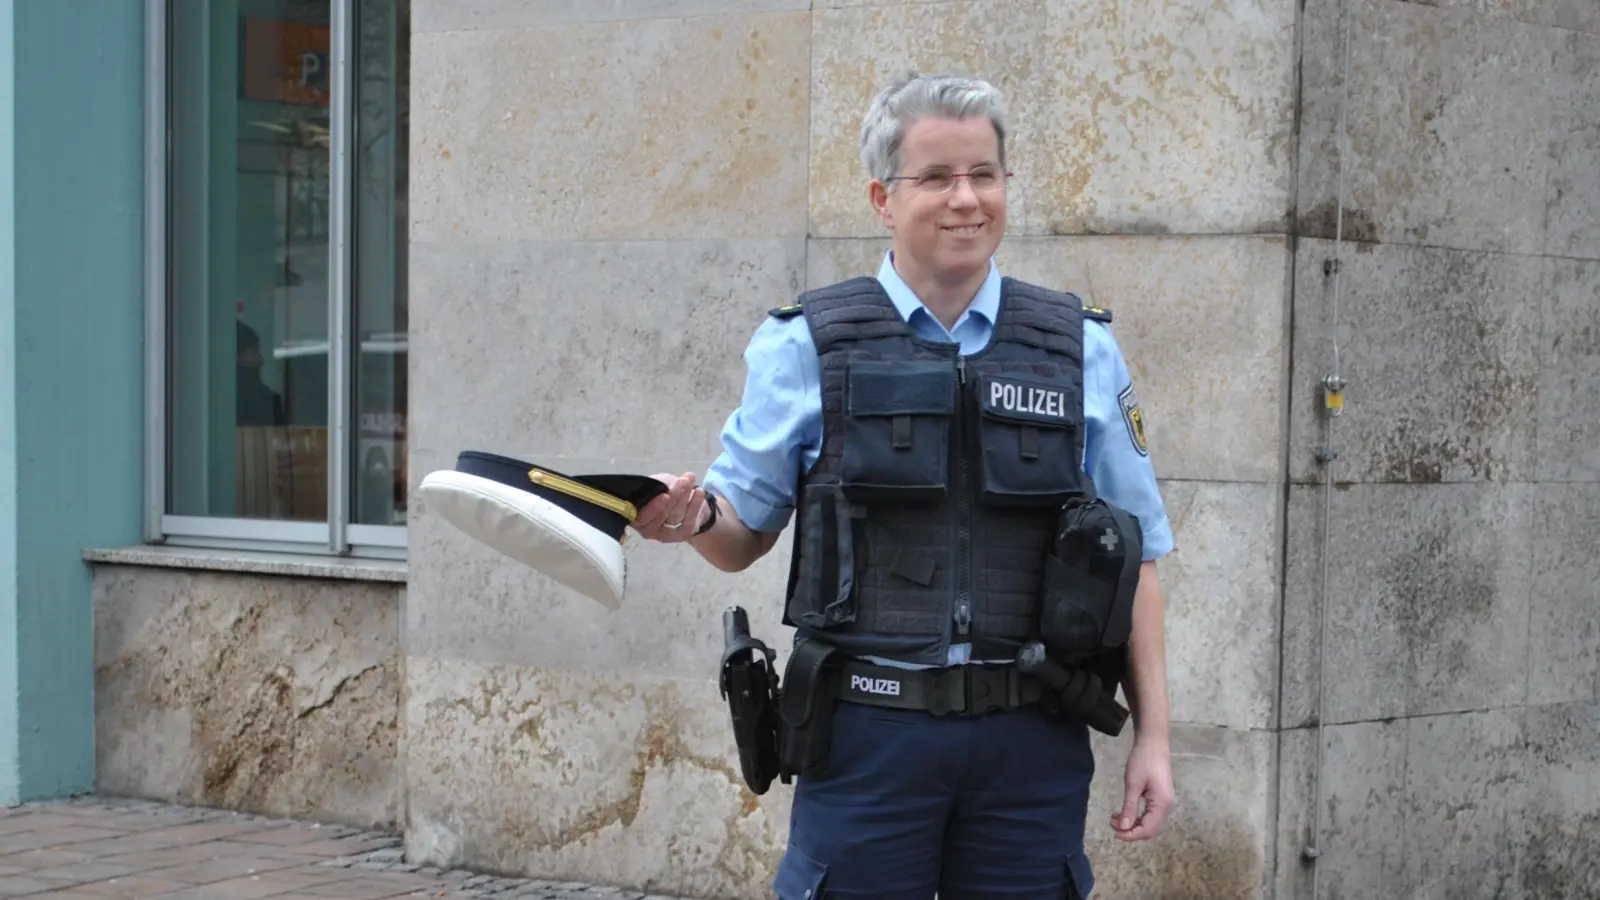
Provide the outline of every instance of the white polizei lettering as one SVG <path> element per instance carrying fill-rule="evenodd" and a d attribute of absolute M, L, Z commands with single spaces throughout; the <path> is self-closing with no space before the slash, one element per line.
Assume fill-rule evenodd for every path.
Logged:
<path fill-rule="evenodd" d="M 851 689 L 865 693 L 892 696 L 899 696 L 901 692 L 901 685 L 899 681 L 892 679 L 874 678 L 858 675 L 851 675 Z"/>
<path fill-rule="evenodd" d="M 1008 412 L 1026 413 L 1058 419 L 1065 418 L 1066 398 L 1064 393 L 1036 387 L 1023 388 L 1019 386 L 997 382 L 991 385 L 990 404 Z"/>

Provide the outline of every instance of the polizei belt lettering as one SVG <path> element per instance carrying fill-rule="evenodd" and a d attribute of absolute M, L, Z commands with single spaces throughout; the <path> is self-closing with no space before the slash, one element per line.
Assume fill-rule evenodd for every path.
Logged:
<path fill-rule="evenodd" d="M 875 678 L 853 673 L 850 677 L 849 689 L 853 692 L 861 692 L 878 695 L 898 697 L 901 693 L 901 683 L 900 679 L 882 678 Z"/>
<path fill-rule="evenodd" d="M 847 659 L 838 664 L 842 676 L 838 683 L 838 699 L 863 705 L 931 712 L 936 715 L 952 714 L 972 716 L 1016 708 L 1038 702 L 1044 691 L 1039 681 L 1023 675 L 1012 665 L 971 665 L 914 670 L 878 665 Z"/>

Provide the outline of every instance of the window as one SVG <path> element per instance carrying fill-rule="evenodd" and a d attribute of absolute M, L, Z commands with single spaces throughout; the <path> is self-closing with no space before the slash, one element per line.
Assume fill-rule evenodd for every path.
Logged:
<path fill-rule="evenodd" d="M 396 556 L 403 550 L 406 507 L 406 286 L 409 0 L 150 0 L 151 215 L 149 352 L 148 538 L 167 542 Z"/>

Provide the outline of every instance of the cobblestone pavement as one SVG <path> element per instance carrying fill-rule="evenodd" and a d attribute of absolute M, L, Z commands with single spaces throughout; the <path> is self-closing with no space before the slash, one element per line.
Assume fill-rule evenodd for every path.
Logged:
<path fill-rule="evenodd" d="M 118 898 L 161 898 L 165 900 L 378 900 L 391 897 L 490 898 L 497 900 L 685 900 L 602 886 L 495 876 L 419 867 L 405 862 L 399 836 L 315 823 L 278 820 L 224 811 L 188 808 L 142 801 L 87 797 L 0 809 L 0 898 L 25 897 L 58 900 L 114 900 Z"/>

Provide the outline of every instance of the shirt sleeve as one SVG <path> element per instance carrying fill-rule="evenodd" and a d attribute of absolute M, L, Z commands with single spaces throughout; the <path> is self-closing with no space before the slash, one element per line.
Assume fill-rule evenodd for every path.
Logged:
<path fill-rule="evenodd" d="M 820 369 L 810 331 L 803 315 L 784 319 L 768 318 L 756 331 L 743 354 L 747 373 L 741 404 L 730 414 L 720 433 L 721 452 L 708 469 L 703 483 L 707 490 L 726 500 L 745 525 L 755 531 L 783 531 L 793 513 L 799 477 L 814 464 L 820 451 L 822 423 Z"/>
<path fill-rule="evenodd" d="M 1098 496 L 1138 517 L 1143 534 L 1143 559 L 1149 562 L 1173 550 L 1175 543 L 1145 439 L 1141 409 L 1128 367 L 1113 335 L 1103 322 L 1084 320 L 1084 377 L 1086 432 L 1084 469 L 1093 480 Z"/>

